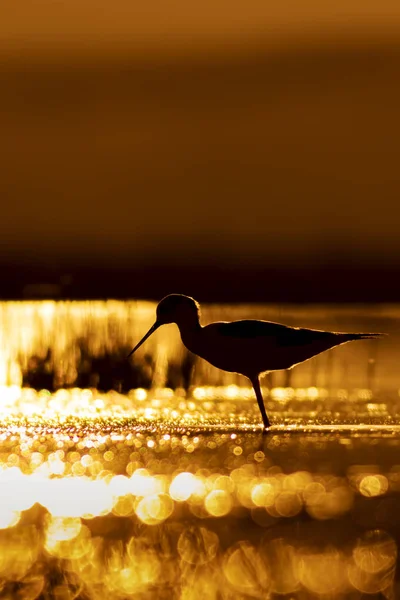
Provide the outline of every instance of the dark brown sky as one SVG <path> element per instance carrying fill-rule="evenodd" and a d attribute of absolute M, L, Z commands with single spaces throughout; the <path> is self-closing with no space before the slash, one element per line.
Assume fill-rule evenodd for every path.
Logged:
<path fill-rule="evenodd" d="M 64 4 L 43 0 L 21 9 L 12 3 L 0 23 L 1 200 L 0 241 L 3 264 L 25 263 L 132 267 L 165 264 L 189 265 L 318 266 L 348 264 L 400 267 L 399 205 L 400 195 L 399 143 L 400 137 L 400 7 L 398 1 L 379 4 L 366 2 L 281 4 L 266 10 L 265 2 L 245 3 L 238 13 L 229 3 L 203 3 L 201 13 L 194 13 L 187 3 L 149 4 L 138 13 L 135 2 L 87 2 Z"/>

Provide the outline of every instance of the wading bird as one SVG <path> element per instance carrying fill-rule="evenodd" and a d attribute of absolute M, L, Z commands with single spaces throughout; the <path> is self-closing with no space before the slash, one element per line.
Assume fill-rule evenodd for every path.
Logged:
<path fill-rule="evenodd" d="M 128 359 L 157 328 L 164 324 L 176 323 L 179 329 L 182 341 L 186 348 L 216 367 L 229 372 L 235 372 L 246 376 L 252 383 L 265 428 L 269 428 L 270 424 L 265 408 L 259 380 L 261 374 L 278 370 L 289 369 L 331 348 L 352 341 L 380 337 L 386 334 L 374 333 L 342 333 L 292 327 L 272 322 L 257 320 L 242 320 L 230 322 L 215 322 L 203 327 L 200 323 L 200 306 L 193 298 L 179 294 L 171 294 L 162 299 L 156 308 L 156 322 L 129 354 Z"/>

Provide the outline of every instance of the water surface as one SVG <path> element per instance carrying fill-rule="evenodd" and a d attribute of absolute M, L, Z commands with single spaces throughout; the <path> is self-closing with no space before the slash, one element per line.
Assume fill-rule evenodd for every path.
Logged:
<path fill-rule="evenodd" d="M 273 426 L 266 436 L 262 434 L 258 409 L 245 378 L 223 373 L 185 354 L 173 327 L 166 327 L 141 351 L 130 369 L 122 371 L 123 356 L 155 319 L 153 303 L 2 303 L 0 309 L 2 339 L 0 405 L 0 562 L 1 598 L 179 598 L 188 599 L 307 598 L 399 598 L 400 592 L 397 567 L 400 533 L 400 430 L 397 358 L 398 307 L 205 307 L 204 320 L 258 317 L 294 324 L 340 330 L 388 331 L 392 334 L 385 340 L 361 342 L 333 350 L 288 373 L 278 373 L 264 380 L 264 396 Z M 115 390 L 96 389 L 113 385 Z M 85 378 L 89 385 L 78 386 Z"/>

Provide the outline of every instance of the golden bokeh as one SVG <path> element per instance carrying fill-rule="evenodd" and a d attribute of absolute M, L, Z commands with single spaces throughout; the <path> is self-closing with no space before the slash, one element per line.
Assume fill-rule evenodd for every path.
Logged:
<path fill-rule="evenodd" d="M 11 588 L 18 580 L 22 598 L 37 598 L 51 586 L 54 598 L 104 598 L 153 597 L 155 590 L 169 589 L 170 598 L 216 598 L 218 591 L 226 588 L 229 598 L 245 596 L 263 599 L 268 594 L 288 595 L 303 592 L 323 597 L 346 598 L 354 592 L 369 594 L 386 593 L 393 587 L 397 550 L 396 538 L 378 527 L 361 536 L 355 528 L 352 542 L 347 533 L 349 518 L 364 519 L 374 499 L 384 498 L 398 489 L 400 466 L 393 463 L 385 472 L 369 464 L 349 462 L 346 474 L 306 469 L 310 449 L 331 460 L 330 448 L 357 447 L 368 455 L 376 449 L 372 439 L 366 436 L 325 432 L 272 434 L 264 438 L 255 432 L 200 430 L 187 424 L 181 432 L 160 420 L 157 431 L 146 422 L 132 426 L 132 417 L 120 412 L 111 418 L 111 405 L 119 396 L 78 389 L 62 391 L 63 407 L 51 408 L 51 417 L 24 409 L 35 399 L 44 397 L 44 392 L 12 388 L 0 432 L 0 574 Z M 321 544 L 319 529 L 336 522 L 339 536 L 336 544 Z M 55 583 L 48 573 L 55 560 L 64 579 Z M 177 417 L 184 423 L 188 406 L 180 396 Z M 138 402 L 146 411 L 154 400 L 139 394 Z M 392 450 L 394 438 L 389 434 L 380 440 Z M 60 400 L 61 393 L 46 395 L 48 403 Z M 94 414 L 84 400 L 89 398 L 97 407 Z M 76 398 L 84 398 L 82 409 L 76 403 Z M 229 402 L 236 401 L 230 387 Z M 156 400 L 161 403 L 165 391 Z"/>
<path fill-rule="evenodd" d="M 77 364 L 86 351 L 75 340 L 86 336 L 92 355 L 99 358 L 105 347 L 111 352 L 122 343 L 128 346 L 152 323 L 154 307 L 151 303 L 98 302 L 86 304 L 44 302 L 0 305 L 0 317 L 4 326 L 0 365 L 0 597 L 21 600 L 66 600 L 140 599 L 203 600 L 288 597 L 351 600 L 373 594 L 396 600 L 400 475 L 398 408 L 400 395 L 390 404 L 387 398 L 372 391 L 361 377 L 355 388 L 331 385 L 323 372 L 311 377 L 308 370 L 288 381 L 277 376 L 273 382 L 265 380 L 263 391 L 273 426 L 267 436 L 262 434 L 252 388 L 233 374 L 221 375 L 198 363 L 190 387 L 167 387 L 168 361 L 180 358 L 180 340 L 168 335 L 149 348 L 153 361 L 147 387 L 101 392 L 93 379 L 83 388 L 76 386 Z M 29 368 L 38 368 L 39 358 L 60 388 L 55 390 L 30 388 L 24 379 L 33 350 L 38 358 Z M 51 358 L 45 352 L 56 323 L 58 328 Z M 144 350 L 135 365 L 148 372 Z M 127 334 L 126 322 L 138 323 Z"/>

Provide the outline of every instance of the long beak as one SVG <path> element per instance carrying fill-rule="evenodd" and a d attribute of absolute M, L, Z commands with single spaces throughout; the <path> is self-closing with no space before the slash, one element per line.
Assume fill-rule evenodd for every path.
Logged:
<path fill-rule="evenodd" d="M 162 323 L 155 322 L 153 326 L 150 329 L 140 341 L 133 349 L 129 354 L 127 357 L 128 358 L 143 344 L 146 340 L 161 324 Z"/>

